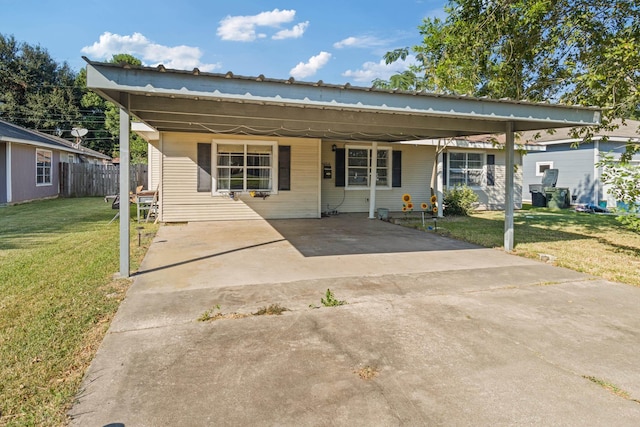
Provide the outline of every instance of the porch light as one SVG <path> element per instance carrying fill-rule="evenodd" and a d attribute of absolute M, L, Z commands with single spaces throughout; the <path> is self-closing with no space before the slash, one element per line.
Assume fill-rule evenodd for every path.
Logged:
<path fill-rule="evenodd" d="M 337 150 L 337 145 L 335 144 L 333 144 L 331 148 L 333 153 L 334 152 Z"/>

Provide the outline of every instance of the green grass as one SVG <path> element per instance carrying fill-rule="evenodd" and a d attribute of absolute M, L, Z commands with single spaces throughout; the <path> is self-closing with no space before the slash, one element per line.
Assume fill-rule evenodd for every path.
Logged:
<path fill-rule="evenodd" d="M 66 416 L 84 373 L 95 353 L 129 285 L 130 280 L 114 280 L 112 275 L 119 270 L 118 220 L 108 224 L 116 212 L 100 198 L 58 199 L 0 208 L 0 366 L 0 425 L 64 425 L 68 421 Z M 131 226 L 132 270 L 136 269 L 158 225 L 144 224 L 146 236 L 139 249 L 135 224 Z"/>
<path fill-rule="evenodd" d="M 544 208 L 528 208 L 515 212 L 514 223 L 514 254 L 539 260 L 541 253 L 554 256 L 556 265 L 597 276 L 610 280 L 640 286 L 640 235 L 625 228 L 611 215 L 581 213 L 570 210 L 554 211 Z M 489 211 L 491 212 L 478 212 L 469 217 L 446 217 L 438 220 L 438 233 L 490 248 L 502 248 L 504 237 L 504 212 Z M 432 221 L 428 221 L 426 226 L 433 226 Z"/>

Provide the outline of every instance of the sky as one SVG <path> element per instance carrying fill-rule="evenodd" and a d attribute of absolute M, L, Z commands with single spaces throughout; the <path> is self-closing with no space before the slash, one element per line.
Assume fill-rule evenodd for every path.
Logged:
<path fill-rule="evenodd" d="M 372 0 L 185 0 L 179 1 L 151 0 L 0 0 L 0 34 L 46 49 L 56 62 L 67 62 L 76 72 L 86 65 L 83 56 L 95 61 L 107 61 L 116 53 L 128 53 L 140 59 L 147 67 L 162 64 L 167 68 L 189 70 L 197 67 L 202 71 L 218 73 L 232 72 L 236 75 L 288 79 L 335 84 L 349 83 L 355 86 L 370 86 L 375 78 L 387 79 L 391 75 L 404 70 L 413 58 L 404 63 L 384 64 L 383 55 L 388 51 L 421 43 L 418 27 L 425 18 L 444 17 L 444 0 L 400 0 L 380 2 Z"/>

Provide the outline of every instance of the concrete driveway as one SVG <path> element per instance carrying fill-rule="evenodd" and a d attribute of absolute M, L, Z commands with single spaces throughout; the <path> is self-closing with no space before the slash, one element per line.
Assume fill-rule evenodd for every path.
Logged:
<path fill-rule="evenodd" d="M 76 426 L 253 425 L 287 426 L 506 425 L 638 425 L 640 421 L 640 315 L 640 288 L 608 282 L 552 266 L 355 215 L 344 215 L 316 220 L 217 222 L 162 226 L 86 376 L 78 399 L 70 413 Z M 214 312 L 248 314 L 275 303 L 290 309 L 281 316 L 248 316 L 203 322 L 196 319 L 219 304 Z M 347 305 L 316 308 L 328 287 Z"/>

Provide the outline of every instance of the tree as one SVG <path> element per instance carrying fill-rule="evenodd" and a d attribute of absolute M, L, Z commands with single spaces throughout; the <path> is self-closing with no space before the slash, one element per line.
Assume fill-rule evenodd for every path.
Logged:
<path fill-rule="evenodd" d="M 53 132 L 57 130 L 70 129 L 80 118 L 79 103 L 81 92 L 75 83 L 76 75 L 66 63 L 58 64 L 50 56 L 46 50 L 40 47 L 17 42 L 13 36 L 4 36 L 0 33 L 0 118 L 28 128 Z"/>
<path fill-rule="evenodd" d="M 387 64 L 414 55 L 416 61 L 409 69 L 386 80 L 375 80 L 374 85 L 381 87 L 505 98 L 537 102 L 550 101 L 575 105 L 595 105 L 603 108 L 602 126 L 574 129 L 574 136 L 588 143 L 595 132 L 615 129 L 614 119 L 640 119 L 640 3 L 636 0 L 449 0 L 446 19 L 425 19 L 418 28 L 423 39 L 421 45 L 401 48 L 389 52 L 384 56 Z M 640 174 L 619 175 L 623 169 L 610 162 L 605 180 L 611 184 L 622 183 L 618 196 L 626 200 L 640 195 L 629 191 L 640 183 Z M 629 141 L 623 163 L 640 150 L 638 142 Z"/>
<path fill-rule="evenodd" d="M 418 27 L 423 39 L 422 44 L 409 48 L 401 48 L 387 53 L 384 60 L 388 63 L 407 58 L 413 52 L 416 62 L 407 72 L 394 76 L 388 81 L 374 81 L 378 86 L 492 97 L 534 101 L 554 101 L 564 103 L 606 107 L 606 118 L 640 118 L 640 71 L 638 55 L 640 48 L 640 7 L 636 0 L 451 0 L 446 9 L 448 15 L 446 19 L 427 19 Z"/>

